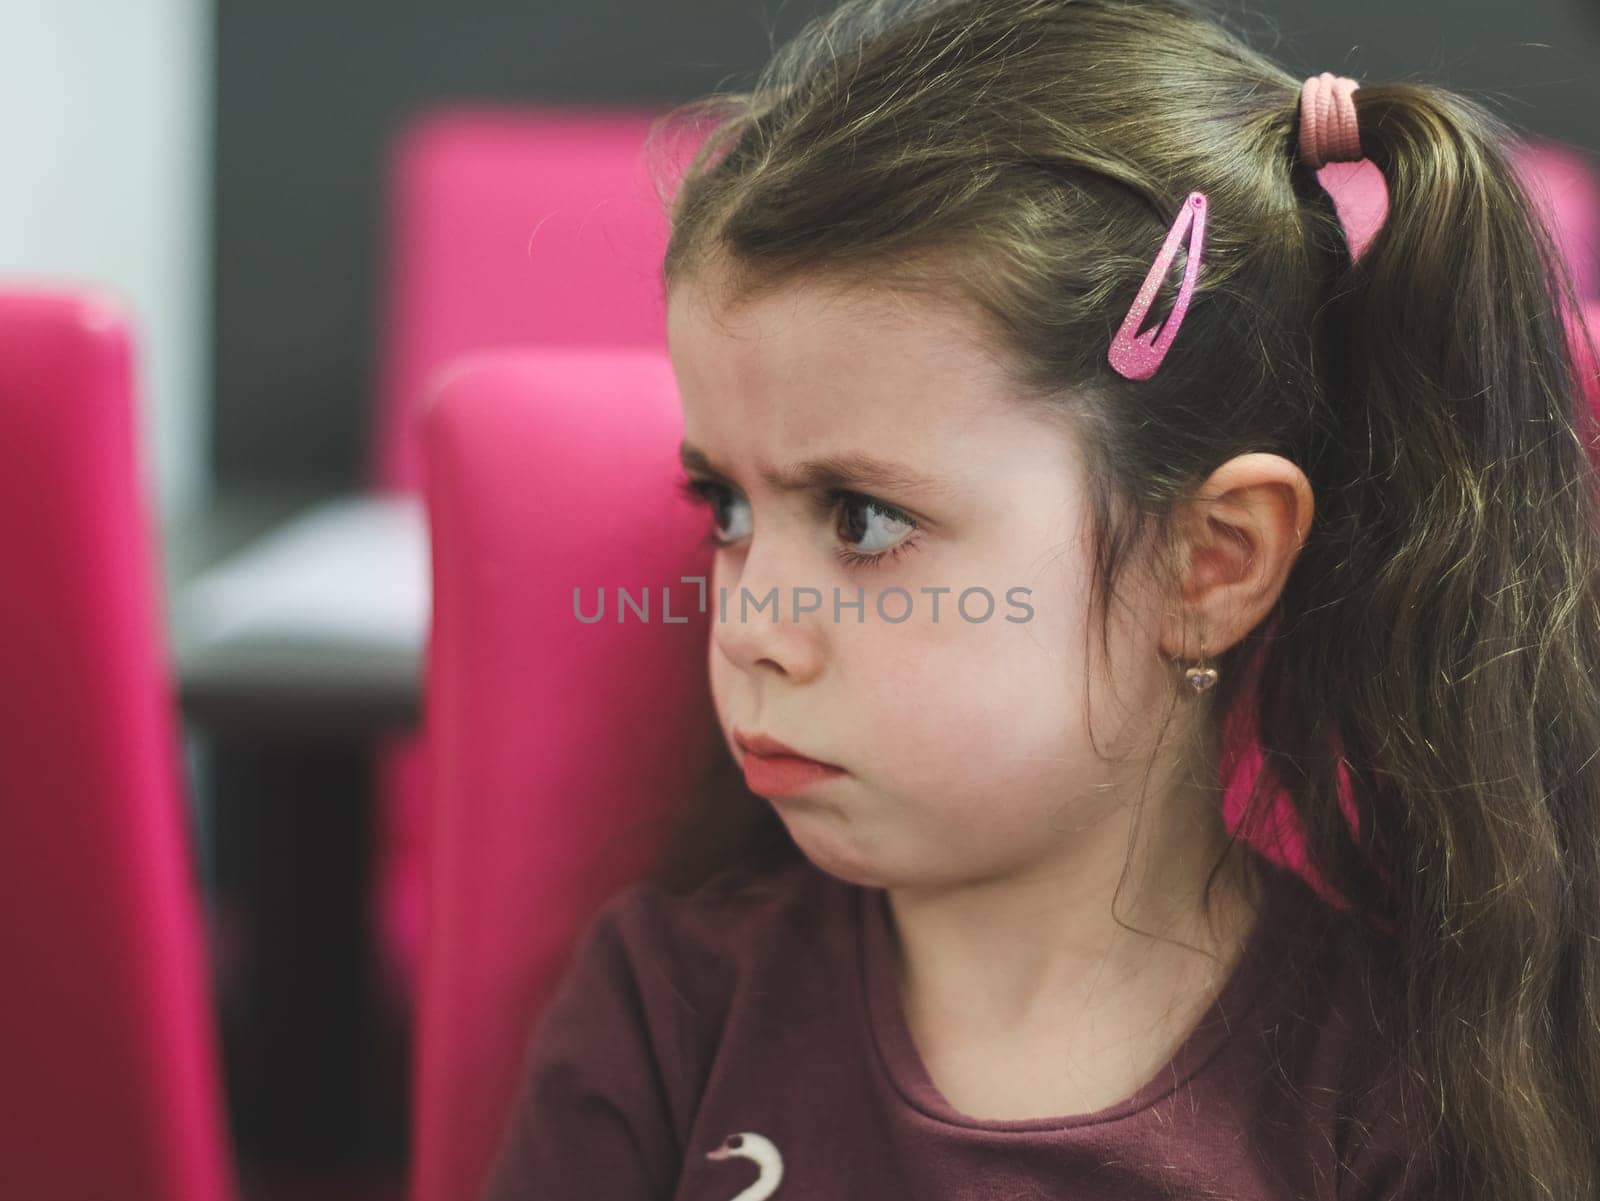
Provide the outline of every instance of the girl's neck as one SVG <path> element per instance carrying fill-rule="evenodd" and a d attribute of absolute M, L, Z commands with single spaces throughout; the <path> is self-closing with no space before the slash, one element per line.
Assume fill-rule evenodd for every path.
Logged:
<path fill-rule="evenodd" d="M 1071 831 L 1071 842 L 1049 861 L 1008 876 L 966 881 L 940 888 L 886 889 L 903 993 L 913 1006 L 960 1021 L 998 1028 L 1038 1021 L 1053 1026 L 1060 1016 L 1128 996 L 1201 988 L 1226 977 L 1253 927 L 1259 894 L 1255 851 L 1229 838 L 1213 797 L 1201 808 L 1188 799 L 1175 798 L 1155 824 L 1161 836 L 1128 856 L 1130 811 L 1123 807 L 1092 826 Z M 1207 905 L 1206 880 L 1220 860 L 1218 869 Z"/>

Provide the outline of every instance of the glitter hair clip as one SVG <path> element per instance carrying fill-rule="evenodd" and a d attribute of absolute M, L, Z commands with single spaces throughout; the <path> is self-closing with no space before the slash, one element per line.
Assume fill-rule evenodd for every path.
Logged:
<path fill-rule="evenodd" d="M 1156 373 L 1181 325 L 1193 292 L 1203 247 L 1208 198 L 1203 192 L 1195 191 L 1188 195 L 1141 287 L 1108 350 L 1108 359 L 1114 369 L 1127 378 L 1138 380 L 1148 379 Z M 1171 311 L 1160 330 L 1151 329 L 1141 334 L 1136 332 L 1146 316 L 1157 292 L 1165 278 L 1186 229 L 1190 234 L 1184 277 Z"/>

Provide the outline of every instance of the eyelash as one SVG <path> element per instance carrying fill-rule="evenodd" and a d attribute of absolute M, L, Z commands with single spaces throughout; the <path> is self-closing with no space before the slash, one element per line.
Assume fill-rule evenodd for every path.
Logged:
<path fill-rule="evenodd" d="M 866 494 L 847 489 L 831 488 L 819 496 L 817 506 L 820 515 L 835 512 L 841 502 L 851 499 L 866 503 L 888 516 L 911 526 L 911 532 L 895 545 L 882 551 L 870 553 L 839 549 L 834 552 L 837 558 L 847 566 L 872 567 L 898 557 L 919 543 L 917 523 L 901 510 Z M 678 481 L 678 490 L 694 504 L 711 507 L 716 493 L 732 491 L 716 481 L 686 476 Z M 713 528 L 702 540 L 702 544 L 717 548 L 724 546 Z"/>

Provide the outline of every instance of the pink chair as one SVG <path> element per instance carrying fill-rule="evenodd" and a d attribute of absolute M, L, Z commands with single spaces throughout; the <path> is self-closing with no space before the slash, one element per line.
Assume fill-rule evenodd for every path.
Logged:
<path fill-rule="evenodd" d="M 1569 325 L 1569 335 L 1573 350 L 1573 355 L 1583 386 L 1583 394 L 1595 415 L 1600 419 L 1600 360 L 1595 357 L 1600 348 L 1600 299 L 1588 301 L 1584 309 L 1582 322 L 1572 321 Z M 1600 457 L 1600 447 L 1596 447 L 1596 454 Z"/>
<path fill-rule="evenodd" d="M 7 582 L 0 590 L 0 763 L 4 763 L 4 833 L 0 843 L 0 1120 L 0 1196 L 38 1201 L 115 1197 L 127 1201 L 220 1201 L 233 1195 L 202 933 L 180 769 L 174 691 L 167 673 L 156 571 L 158 545 L 146 516 L 138 464 L 131 339 L 125 314 L 103 298 L 65 293 L 0 293 L 0 436 L 7 467 L 0 475 L 0 560 Z"/>
<path fill-rule="evenodd" d="M 653 113 L 643 109 L 455 107 L 425 114 L 404 129 L 390 153 L 386 297 L 370 479 L 382 491 L 410 491 L 421 487 L 416 415 L 424 380 L 449 359 L 466 352 L 516 345 L 602 345 L 665 348 L 664 304 L 658 274 L 668 232 L 642 152 Z M 417 738 L 392 739 L 380 752 L 376 775 L 378 839 L 375 861 L 374 919 L 392 991 L 402 1003 L 410 996 L 424 919 L 426 841 L 422 821 L 422 750 Z"/>
<path fill-rule="evenodd" d="M 670 363 L 663 352 L 534 349 L 475 357 L 447 375 L 426 420 L 425 447 L 435 593 L 425 709 L 430 760 L 432 913 L 420 1000 L 413 1140 L 412 1201 L 468 1201 L 478 1189 L 506 1116 L 533 1022 L 583 923 L 614 890 L 641 874 L 658 844 L 656 820 L 681 809 L 721 743 L 705 677 L 710 614 L 698 612 L 698 586 L 679 577 L 709 574 L 705 519 L 674 488 L 681 421 Z M 598 623 L 577 620 L 575 590 L 589 616 L 603 590 L 606 608 Z M 620 605 L 619 588 L 637 605 L 648 591 L 648 621 Z"/>
<path fill-rule="evenodd" d="M 1370 160 L 1330 162 L 1317 171 L 1317 178 L 1332 199 L 1345 231 L 1353 258 L 1359 259 L 1386 217 L 1388 202 L 1387 184 L 1382 173 Z"/>
<path fill-rule="evenodd" d="M 646 109 L 454 107 L 424 114 L 400 133 L 391 153 L 388 173 L 385 308 L 371 478 L 380 489 L 413 490 L 421 486 L 416 416 L 425 381 L 443 364 L 465 352 L 528 345 L 635 346 L 665 350 L 665 312 L 659 270 L 669 231 L 642 152 L 654 112 Z"/>
<path fill-rule="evenodd" d="M 1511 161 L 1541 216 L 1553 233 L 1557 250 L 1570 268 L 1579 298 L 1600 298 L 1600 175 L 1591 161 L 1575 148 L 1549 140 L 1523 139 L 1511 144 Z M 1332 197 L 1346 229 L 1354 257 L 1359 258 L 1385 218 L 1388 202 L 1387 187 L 1381 172 L 1369 160 L 1329 163 L 1318 172 L 1319 180 Z"/>
<path fill-rule="evenodd" d="M 1526 139 L 1515 146 L 1514 163 L 1538 209 L 1555 236 L 1557 248 L 1570 269 L 1580 299 L 1600 299 L 1600 174 L 1592 157 L 1567 144 L 1543 139 Z"/>

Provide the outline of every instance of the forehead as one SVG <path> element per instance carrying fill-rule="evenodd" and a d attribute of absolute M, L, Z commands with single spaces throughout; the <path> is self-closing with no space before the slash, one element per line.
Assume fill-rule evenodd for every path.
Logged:
<path fill-rule="evenodd" d="M 780 435 L 788 443 L 876 439 L 892 432 L 902 444 L 926 441 L 937 432 L 951 437 L 1014 397 L 1002 361 L 979 314 L 959 299 L 875 285 L 810 278 L 737 303 L 726 301 L 715 277 L 680 282 L 668 297 L 667 311 L 668 346 L 683 403 L 686 438 L 712 440 L 761 427 Z"/>

